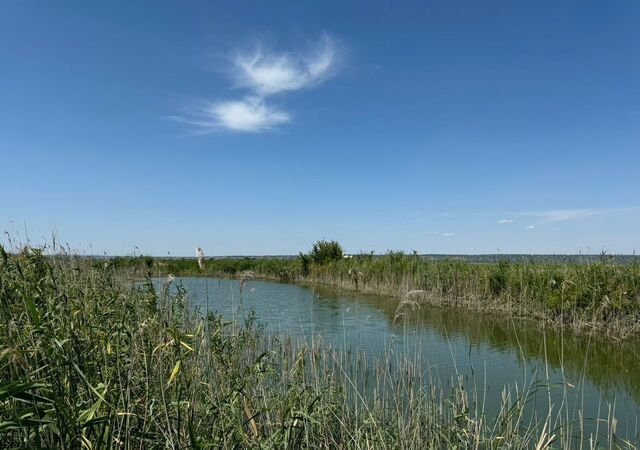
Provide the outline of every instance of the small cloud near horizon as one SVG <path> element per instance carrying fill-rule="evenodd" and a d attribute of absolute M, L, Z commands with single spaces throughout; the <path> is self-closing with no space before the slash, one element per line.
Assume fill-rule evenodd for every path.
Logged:
<path fill-rule="evenodd" d="M 603 208 L 599 209 L 595 208 L 571 209 L 556 209 L 543 211 L 522 213 L 522 215 L 540 218 L 540 223 L 546 224 L 551 223 L 584 219 L 592 217 L 620 213 L 629 213 L 640 212 L 640 207 L 628 207 L 626 208 Z"/>
<path fill-rule="evenodd" d="M 529 225 L 525 228 L 529 230 L 535 229 L 535 226 L 533 225 Z"/>
<path fill-rule="evenodd" d="M 514 221 L 513 219 L 509 219 L 505 218 L 497 221 L 498 224 L 509 224 L 514 223 Z"/>
<path fill-rule="evenodd" d="M 324 82 L 336 73 L 339 59 L 339 48 L 335 40 L 325 32 L 315 47 L 305 53 L 277 52 L 266 51 L 260 43 L 253 51 L 237 51 L 230 59 L 232 64 L 231 75 L 236 87 L 249 91 L 242 99 L 206 102 L 205 106 L 191 110 L 187 117 L 172 117 L 177 121 L 190 126 L 195 133 L 201 134 L 225 131 L 244 133 L 252 133 L 273 130 L 276 126 L 291 122 L 291 114 L 268 104 L 266 100 L 272 96 L 310 88 Z"/>
<path fill-rule="evenodd" d="M 455 233 L 451 232 L 430 231 L 426 231 L 425 234 L 436 235 L 438 235 L 446 237 L 450 237 L 455 236 Z"/>

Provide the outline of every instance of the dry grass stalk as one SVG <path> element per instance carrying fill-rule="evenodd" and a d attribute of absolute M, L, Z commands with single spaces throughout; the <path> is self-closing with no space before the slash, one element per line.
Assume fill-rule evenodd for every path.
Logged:
<path fill-rule="evenodd" d="M 196 247 L 196 256 L 198 261 L 199 269 L 204 272 L 205 266 L 205 256 L 203 251 L 200 247 Z"/>

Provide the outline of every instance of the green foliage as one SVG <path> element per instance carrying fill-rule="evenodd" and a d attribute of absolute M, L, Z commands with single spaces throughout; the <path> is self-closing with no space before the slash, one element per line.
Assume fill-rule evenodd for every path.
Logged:
<path fill-rule="evenodd" d="M 332 410 L 338 402 L 325 405 L 321 395 L 332 390 L 330 376 L 315 379 L 312 386 L 304 371 L 295 370 L 297 357 L 269 345 L 252 318 L 242 325 L 230 324 L 212 313 L 207 318 L 195 317 L 186 308 L 186 294 L 180 285 L 174 294 L 169 294 L 169 282 L 158 292 L 149 280 L 132 286 L 127 280 L 131 272 L 123 271 L 120 264 L 65 256 L 48 259 L 37 249 L 10 256 L 0 247 L 0 448 L 112 448 L 114 443 L 125 448 L 227 448 L 260 445 L 275 448 L 316 447 L 321 436 L 307 436 L 314 424 L 335 424 Z"/>
<path fill-rule="evenodd" d="M 324 239 L 314 242 L 310 255 L 314 263 L 322 265 L 334 261 L 340 261 L 343 257 L 343 249 L 337 241 L 328 241 Z"/>
<path fill-rule="evenodd" d="M 491 271 L 489 275 L 489 282 L 491 293 L 496 296 L 498 296 L 507 290 L 509 281 L 509 271 L 510 269 L 508 260 L 500 260 L 494 270 Z"/>
<path fill-rule="evenodd" d="M 305 254 L 302 252 L 300 252 L 299 255 L 301 266 L 301 272 L 303 276 L 308 276 L 310 272 L 311 263 L 312 261 L 310 256 Z"/>
<path fill-rule="evenodd" d="M 494 421 L 469 405 L 471 393 L 459 385 L 448 398 L 436 392 L 414 369 L 416 361 L 398 362 L 405 365 L 402 382 L 389 376 L 385 362 L 364 373 L 351 353 L 342 354 L 321 345 L 310 348 L 264 337 L 251 316 L 244 324 L 231 323 L 212 313 L 203 318 L 188 311 L 184 289 L 171 289 L 171 278 L 159 289 L 147 278 L 130 278 L 151 268 L 166 269 L 165 260 L 106 261 L 69 256 L 45 257 L 40 249 L 30 249 L 13 256 L 0 247 L 0 448 L 139 448 L 154 449 L 177 448 L 398 448 L 534 448 L 539 441 L 540 429 L 519 419 L 530 392 L 505 403 Z M 457 262 L 435 263 L 395 254 L 388 257 L 339 260 L 309 267 L 309 278 L 320 274 L 348 278 L 348 271 L 370 284 L 411 275 L 413 280 L 428 280 L 442 290 L 463 292 L 458 284 L 478 279 L 476 289 L 486 285 L 496 269 L 511 286 L 519 277 L 526 280 L 522 286 L 545 287 L 548 277 L 566 269 L 562 299 L 587 309 L 603 295 L 609 298 L 611 311 L 638 307 L 626 300 L 638 294 L 637 268 L 624 270 L 606 263 L 574 271 L 562 267 L 550 269 L 510 264 L 499 269 L 492 266 L 470 266 Z M 270 260 L 243 259 L 220 262 L 218 270 L 263 269 L 272 273 L 300 273 L 302 268 L 298 260 Z M 563 437 L 561 448 L 572 447 L 571 433 L 554 427 L 554 435 Z M 368 383 L 376 398 L 355 387 Z M 196 261 L 185 261 L 185 267 L 191 267 Z"/>

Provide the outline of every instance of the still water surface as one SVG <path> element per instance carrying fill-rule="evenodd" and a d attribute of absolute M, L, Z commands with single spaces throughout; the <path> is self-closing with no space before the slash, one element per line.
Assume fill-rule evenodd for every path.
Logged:
<path fill-rule="evenodd" d="M 328 288 L 313 288 L 255 280 L 247 281 L 240 296 L 239 282 L 235 280 L 211 278 L 180 278 L 175 280 L 187 289 L 190 307 L 204 312 L 207 308 L 230 320 L 240 320 L 253 310 L 267 334 L 290 337 L 295 340 L 310 342 L 319 338 L 324 345 L 360 351 L 371 360 L 407 357 L 414 361 L 418 355 L 426 379 L 453 380 L 461 376 L 466 383 L 480 386 L 488 412 L 498 408 L 503 387 L 538 380 L 545 385 L 553 384 L 552 395 L 556 410 L 564 398 L 566 405 L 563 421 L 578 421 L 578 411 L 583 410 L 587 432 L 593 432 L 598 424 L 597 418 L 606 419 L 612 407 L 617 421 L 616 435 L 636 443 L 640 442 L 640 346 L 636 343 L 615 343 L 545 328 L 542 324 L 461 310 L 423 306 L 419 309 L 410 311 L 400 321 L 396 316 L 397 300 L 382 297 L 357 295 Z M 547 400 L 548 391 L 544 389 L 541 395 Z"/>

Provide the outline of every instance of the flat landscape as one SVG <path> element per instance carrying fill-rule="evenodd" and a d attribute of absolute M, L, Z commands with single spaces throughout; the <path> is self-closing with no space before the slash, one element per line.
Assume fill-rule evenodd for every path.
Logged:
<path fill-rule="evenodd" d="M 455 1 L 354 2 L 176 1 L 97 2 L 6 0 L 0 18 L 0 449 L 164 450 L 267 449 L 636 450 L 640 448 L 640 44 L 640 1 Z"/>
<path fill-rule="evenodd" d="M 336 242 L 318 241 L 311 252 L 295 258 L 167 259 L 145 257 L 93 258 L 62 254 L 47 257 L 41 249 L 26 248 L 12 254 L 1 248 L 2 377 L 3 422 L 0 436 L 5 447 L 19 447 L 30 441 L 42 446 L 112 445 L 153 447 L 162 443 L 178 446 L 369 447 L 433 448 L 510 446 L 526 448 L 543 445 L 569 449 L 582 442 L 632 449 L 637 443 L 640 408 L 639 305 L 639 262 L 606 257 L 580 262 L 469 262 L 394 253 L 343 257 Z"/>

